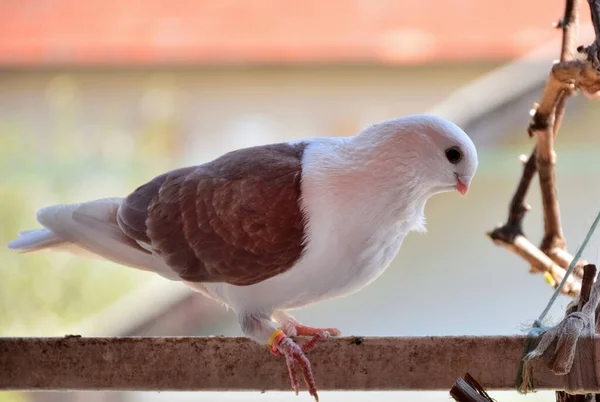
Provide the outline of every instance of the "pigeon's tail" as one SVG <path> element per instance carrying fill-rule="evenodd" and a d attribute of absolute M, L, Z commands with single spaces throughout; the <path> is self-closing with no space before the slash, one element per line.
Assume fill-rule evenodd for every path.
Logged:
<path fill-rule="evenodd" d="M 54 246 L 59 246 L 66 243 L 58 236 L 48 229 L 44 228 L 40 229 L 30 230 L 19 233 L 18 238 L 10 242 L 8 246 L 10 249 L 23 252 L 31 252 L 46 249 L 50 249 Z"/>
<path fill-rule="evenodd" d="M 21 252 L 36 252 L 41 251 L 64 252 L 109 260 L 119 264 L 143 270 L 154 272 L 168 279 L 179 280 L 176 274 L 164 263 L 162 259 L 148 250 L 146 245 L 141 245 L 126 235 L 120 228 L 117 222 L 117 214 L 123 198 L 106 198 L 88 202 L 75 204 L 56 205 L 44 208 L 37 212 L 37 219 L 43 228 L 21 232 L 17 238 L 8 244 L 9 249 Z"/>

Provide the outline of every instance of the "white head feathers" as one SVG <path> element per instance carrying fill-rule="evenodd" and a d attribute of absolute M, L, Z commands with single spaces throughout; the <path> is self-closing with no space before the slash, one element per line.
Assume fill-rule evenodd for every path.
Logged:
<path fill-rule="evenodd" d="M 453 123 L 445 119 L 431 115 L 410 115 L 404 117 L 394 118 L 368 127 L 353 139 L 359 143 L 368 144 L 371 149 L 375 148 L 377 157 L 387 171 L 402 175 L 404 179 L 419 181 L 419 187 L 428 193 L 427 196 L 446 191 L 457 190 L 463 195 L 467 192 L 478 165 L 477 151 L 472 141 L 464 131 Z"/>

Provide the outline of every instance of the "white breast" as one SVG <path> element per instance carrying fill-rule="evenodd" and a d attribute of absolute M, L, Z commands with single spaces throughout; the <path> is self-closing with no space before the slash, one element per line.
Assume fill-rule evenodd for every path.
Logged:
<path fill-rule="evenodd" d="M 323 300 L 346 295 L 358 291 L 381 275 L 396 255 L 406 234 L 411 230 L 422 230 L 424 204 L 410 209 L 399 209 L 389 207 L 401 202 L 393 190 L 375 194 L 369 193 L 369 189 L 357 187 L 365 184 L 335 176 L 333 168 L 343 161 L 331 152 L 332 142 L 338 141 L 343 145 L 344 139 L 315 140 L 305 151 L 303 160 L 302 205 L 307 217 L 307 242 L 303 256 L 293 268 L 284 273 L 257 284 L 248 286 L 236 286 L 225 284 L 205 284 L 206 290 L 237 311 L 270 311 L 278 309 L 288 310 L 300 308 Z M 352 161 L 360 165 L 360 160 Z"/>
<path fill-rule="evenodd" d="M 397 253 L 405 234 L 402 226 L 396 225 L 385 228 L 372 228 L 368 231 L 358 229 L 350 216 L 331 210 L 330 214 L 342 219 L 334 226 L 325 220 L 313 227 L 303 256 L 293 268 L 284 273 L 257 284 L 249 286 L 236 286 L 225 284 L 204 284 L 208 289 L 236 311 L 244 310 L 269 311 L 277 309 L 291 310 L 307 306 L 317 302 L 354 293 L 370 283 L 382 274 Z"/>

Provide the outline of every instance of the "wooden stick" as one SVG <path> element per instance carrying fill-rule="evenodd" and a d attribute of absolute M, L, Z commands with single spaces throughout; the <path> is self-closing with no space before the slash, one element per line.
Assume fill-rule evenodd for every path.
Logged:
<path fill-rule="evenodd" d="M 0 390 L 145 390 L 149 391 L 220 390 L 291 390 L 284 360 L 280 357 L 271 355 L 264 347 L 244 338 L 160 338 L 91 338 L 70 337 L 66 338 L 0 338 Z M 479 337 L 446 337 L 364 338 L 360 343 L 353 338 L 331 338 L 309 353 L 318 387 L 322 390 L 449 390 L 459 376 L 469 371 L 485 388 L 492 390 L 515 390 L 515 380 L 523 350 L 525 336 L 501 336 Z M 535 390 L 563 390 L 563 376 L 555 376 L 544 363 L 535 368 Z M 595 341 L 600 347 L 600 336 Z"/>

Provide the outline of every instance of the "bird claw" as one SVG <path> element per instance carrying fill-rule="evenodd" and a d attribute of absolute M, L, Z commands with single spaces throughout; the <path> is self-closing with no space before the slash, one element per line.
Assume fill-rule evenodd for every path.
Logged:
<path fill-rule="evenodd" d="M 328 333 L 326 337 L 331 336 L 341 336 L 341 331 L 336 328 L 316 328 L 303 325 L 298 322 L 294 319 L 290 319 L 281 325 L 280 329 L 289 337 L 302 336 L 321 336 L 324 332 Z"/>
<path fill-rule="evenodd" d="M 298 396 L 299 392 L 299 382 L 297 376 L 297 374 L 294 357 L 290 355 L 285 355 L 286 363 L 287 366 L 292 388 L 297 396 Z"/>
<path fill-rule="evenodd" d="M 296 364 L 300 365 L 303 377 L 310 394 L 318 402 L 318 397 L 315 380 L 312 372 L 310 360 L 304 355 L 313 349 L 317 344 L 331 336 L 338 336 L 342 333 L 336 328 L 316 328 L 305 326 L 290 317 L 281 325 L 280 329 L 285 335 L 274 340 L 274 345 L 277 351 L 285 357 L 292 388 L 297 396 L 299 393 L 299 385 L 298 374 Z M 296 336 L 311 336 L 311 339 L 301 345 L 299 345 L 289 338 Z"/>
<path fill-rule="evenodd" d="M 330 336 L 329 332 L 325 330 L 320 330 L 314 334 L 311 339 L 301 345 L 302 351 L 306 353 L 310 351 L 320 342 L 326 339 Z"/>
<path fill-rule="evenodd" d="M 304 380 L 308 388 L 310 395 L 314 397 L 317 402 L 319 400 L 317 392 L 316 385 L 310 362 L 304 353 L 304 349 L 287 337 L 281 340 L 277 346 L 278 351 L 285 356 L 287 366 L 293 390 L 298 396 L 299 390 L 299 382 L 297 377 L 296 362 L 300 365 Z"/>
<path fill-rule="evenodd" d="M 324 332 L 328 333 L 328 336 L 341 336 L 341 331 L 336 328 L 317 328 L 309 327 L 302 325 L 298 325 L 296 328 L 299 336 L 313 336 L 318 335 Z"/>

